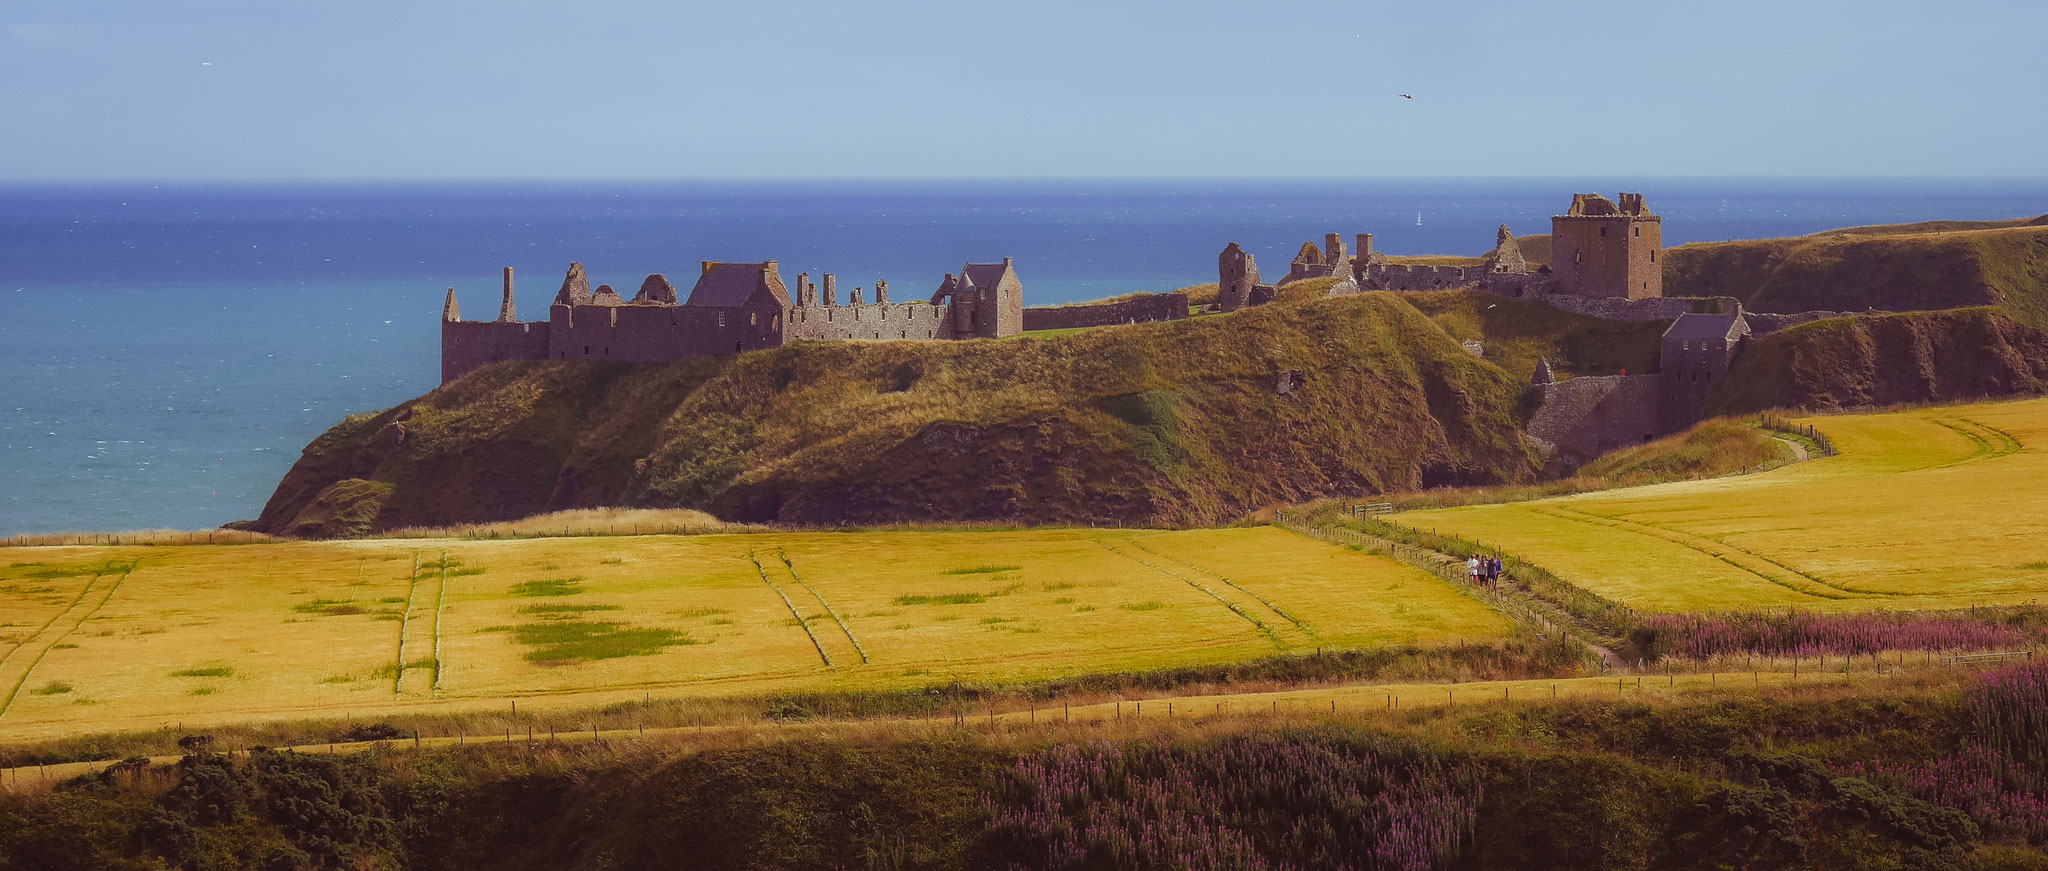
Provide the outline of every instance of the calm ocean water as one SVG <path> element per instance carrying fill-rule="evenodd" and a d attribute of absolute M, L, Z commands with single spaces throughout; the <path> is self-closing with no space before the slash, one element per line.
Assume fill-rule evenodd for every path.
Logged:
<path fill-rule="evenodd" d="M 1849 225 L 1935 219 L 1996 219 L 2048 213 L 2048 181 L 1935 181 L 1561 180 L 1508 179 L 1309 182 L 607 183 L 199 185 L 191 184 L 0 184 L 0 525 L 0 533 L 206 526 L 254 516 L 304 445 L 347 412 L 388 407 L 436 385 L 437 320 L 445 287 L 455 286 L 470 318 L 495 315 L 499 267 L 516 267 L 522 318 L 540 319 L 571 259 L 630 296 L 646 273 L 663 272 L 686 291 L 700 259 L 780 260 L 784 273 L 834 271 L 849 288 L 886 277 L 899 298 L 926 294 L 962 262 L 1014 257 L 1031 304 L 1057 303 L 1214 280 L 1215 255 L 1228 241 L 1240 241 L 1277 275 L 1300 243 L 1328 232 L 1372 232 L 1384 252 L 1478 254 L 1490 248 L 1497 224 L 1539 234 L 1575 190 L 1641 190 L 1665 221 L 1666 243 L 1799 234 Z"/>

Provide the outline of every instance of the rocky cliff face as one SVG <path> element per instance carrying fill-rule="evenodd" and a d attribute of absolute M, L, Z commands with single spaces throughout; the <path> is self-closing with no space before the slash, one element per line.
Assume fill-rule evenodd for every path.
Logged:
<path fill-rule="evenodd" d="M 2048 391 L 2048 334 L 2007 317 L 2000 309 L 1985 307 L 1945 311 L 1856 316 L 1818 321 L 1754 339 L 1706 401 L 1707 414 L 1740 414 L 1775 407 L 1800 407 L 1821 410 L 1901 403 L 1941 403 Z"/>
<path fill-rule="evenodd" d="M 551 510 L 612 505 L 702 508 L 726 519 L 828 524 L 936 521 L 1207 523 L 1267 505 L 1332 494 L 1531 480 L 1537 468 L 1516 419 L 1523 381 L 1472 355 L 1416 309 L 1388 294 L 1368 294 L 1167 323 L 1109 327 L 1054 337 L 942 343 L 808 343 L 736 356 L 640 366 L 569 361 L 513 362 L 489 366 L 397 408 L 344 421 L 310 444 L 251 528 L 278 534 L 328 536 L 402 527 L 508 519 Z"/>

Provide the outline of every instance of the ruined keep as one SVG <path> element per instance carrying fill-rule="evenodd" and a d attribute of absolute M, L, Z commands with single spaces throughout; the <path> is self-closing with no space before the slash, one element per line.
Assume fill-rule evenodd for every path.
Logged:
<path fill-rule="evenodd" d="M 1555 293 L 1589 297 L 1654 298 L 1662 296 L 1661 265 L 1661 218 L 1649 212 L 1642 194 L 1621 193 L 1619 205 L 1598 194 L 1576 194 L 1566 215 L 1552 217 L 1552 266 Z"/>
<path fill-rule="evenodd" d="M 1219 254 L 1218 274 L 1219 278 L 1218 303 L 1221 310 L 1227 312 L 1235 311 L 1255 304 L 1256 290 L 1261 286 L 1259 273 L 1253 255 L 1242 250 L 1238 243 L 1233 241 Z"/>
<path fill-rule="evenodd" d="M 545 321 L 516 321 L 511 268 L 505 269 L 501 311 L 496 321 L 462 321 L 453 288 L 449 288 L 442 316 L 442 383 L 490 363 L 514 359 L 592 359 L 625 362 L 662 362 L 693 356 L 730 354 L 773 347 L 802 339 L 948 340 L 1016 335 L 1023 326 L 1022 286 L 1009 257 L 997 264 L 965 264 L 957 275 L 947 274 L 929 302 L 890 303 L 885 282 L 876 282 L 874 303 L 863 303 L 858 288 L 845 306 L 837 303 L 835 275 L 825 273 L 822 301 L 807 274 L 798 275 L 798 293 L 792 297 L 774 260 L 744 263 L 704 261 L 688 297 L 679 302 L 675 287 L 661 274 L 648 275 L 630 302 L 604 284 L 593 291 L 582 263 L 571 263 Z"/>

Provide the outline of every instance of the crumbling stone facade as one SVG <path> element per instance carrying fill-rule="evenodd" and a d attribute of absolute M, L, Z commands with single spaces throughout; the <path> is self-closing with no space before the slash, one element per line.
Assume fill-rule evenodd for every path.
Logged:
<path fill-rule="evenodd" d="M 1649 212 L 1642 194 L 1621 193 L 1619 205 L 1598 194 L 1576 194 L 1566 215 L 1552 217 L 1552 267 L 1557 293 L 1591 297 L 1653 298 L 1662 296 L 1661 268 L 1661 218 Z"/>
<path fill-rule="evenodd" d="M 1482 266 L 1490 274 L 1518 274 L 1530 271 L 1526 260 L 1513 234 L 1507 225 L 1503 224 L 1498 226 L 1496 248 L 1484 257 Z"/>
<path fill-rule="evenodd" d="M 1360 288 L 1356 280 L 1353 258 L 1347 253 L 1341 234 L 1327 233 L 1323 248 L 1318 249 L 1313 242 L 1305 243 L 1290 266 L 1290 272 L 1280 281 L 1279 285 L 1316 278 L 1333 278 L 1337 279 L 1328 292 L 1331 296 L 1357 292 Z"/>
<path fill-rule="evenodd" d="M 1218 305 L 1223 312 L 1232 312 L 1254 304 L 1255 289 L 1260 286 L 1260 275 L 1253 255 L 1242 250 L 1238 243 L 1233 241 L 1219 255 L 1218 274 L 1219 278 Z"/>
<path fill-rule="evenodd" d="M 885 282 L 876 282 L 874 303 L 863 303 L 858 288 L 847 305 L 837 305 L 835 275 L 825 274 L 822 302 L 807 274 L 799 275 L 799 292 L 792 296 L 780 276 L 776 260 L 748 263 L 705 261 L 687 299 L 679 303 L 674 286 L 661 274 L 649 275 L 629 302 L 605 284 L 592 291 L 582 263 L 571 263 L 545 322 L 518 322 L 514 313 L 511 269 L 507 269 L 499 320 L 486 322 L 463 321 L 451 287 L 442 314 L 442 379 L 445 383 L 488 363 L 513 359 L 587 359 L 626 362 L 661 362 L 693 356 L 729 354 L 774 347 L 801 339 L 942 340 L 1015 335 L 1023 324 L 1022 287 L 1009 257 L 998 264 L 966 264 L 958 276 L 948 274 L 930 302 L 890 303 Z"/>

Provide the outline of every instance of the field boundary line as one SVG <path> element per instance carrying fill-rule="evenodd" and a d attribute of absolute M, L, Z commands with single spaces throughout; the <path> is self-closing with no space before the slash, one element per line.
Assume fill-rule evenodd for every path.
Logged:
<path fill-rule="evenodd" d="M 33 640 L 47 630 L 65 615 L 69 613 L 83 601 L 93 588 L 106 573 L 96 571 L 72 601 L 56 611 L 44 624 L 28 634 L 3 656 L 0 656 L 0 668 L 4 668 L 6 664 L 20 650 L 26 647 Z"/>
<path fill-rule="evenodd" d="M 1199 582 L 1144 560 L 1116 550 L 1103 539 L 1097 538 L 1096 543 L 1111 553 L 1146 566 L 1176 579 L 1208 595 L 1242 618 L 1248 621 L 1278 649 L 1285 651 L 1287 645 L 1269 625 L 1237 604 L 1228 600 Z"/>
<path fill-rule="evenodd" d="M 862 664 L 870 664 L 870 658 L 864 647 L 847 624 L 823 596 L 815 589 L 800 577 L 784 550 L 778 549 L 775 554 L 793 580 L 813 595 L 842 630 L 860 657 Z"/>
<path fill-rule="evenodd" d="M 443 672 L 442 651 L 442 612 L 445 605 L 447 586 L 447 552 L 443 550 L 441 556 L 439 574 L 439 583 L 432 630 L 433 634 L 432 650 L 433 662 L 432 680 L 430 689 L 437 695 L 441 685 Z"/>
<path fill-rule="evenodd" d="M 1543 506 L 1549 510 L 1533 509 L 1561 519 L 1580 520 L 1568 515 L 1580 515 L 1606 521 L 1609 527 L 1630 532 L 1638 532 L 1627 527 L 1638 526 L 1670 535 L 1649 535 L 1706 554 L 1749 573 L 1802 593 L 1832 600 L 1841 600 L 1862 596 L 1886 598 L 1899 598 L 1908 595 L 1847 586 L 1831 582 L 1780 562 L 1770 557 L 1718 539 L 1666 527 L 1656 524 L 1560 506 Z M 1802 590 L 1788 582 L 1737 562 L 1724 553 L 1717 553 L 1695 544 L 1691 540 L 1706 541 L 1733 553 L 1740 554 L 1785 571 L 1799 578 L 1844 595 L 1831 595 Z"/>
<path fill-rule="evenodd" d="M 1591 629 L 1568 612 L 1532 593 L 1525 595 L 1480 590 L 1471 584 L 1463 560 L 1433 549 L 1405 544 L 1358 530 L 1312 527 L 1283 517 L 1279 522 L 1282 527 L 1306 536 L 1338 545 L 1385 550 L 1390 558 L 1440 578 L 1465 595 L 1505 615 L 1511 620 L 1543 633 L 1554 632 L 1571 639 L 1601 659 L 1608 669 L 1627 670 L 1627 664 L 1610 646 L 1622 642 Z M 1352 539 L 1347 542 L 1339 533 Z"/>
<path fill-rule="evenodd" d="M 26 667 L 4 702 L 0 704 L 0 717 L 4 717 L 28 681 L 34 670 L 55 647 L 100 611 L 118 591 L 128 577 L 139 565 L 139 561 L 130 564 L 107 590 L 97 605 L 81 616 L 71 627 L 50 640 L 40 653 Z M 85 597 L 81 594 L 80 601 Z"/>
<path fill-rule="evenodd" d="M 760 578 L 784 603 L 799 627 L 803 630 L 814 646 L 821 659 L 828 668 L 835 666 L 829 655 L 813 631 L 789 598 L 769 577 L 753 551 L 749 550 L 746 558 L 755 567 Z"/>
<path fill-rule="evenodd" d="M 407 601 L 401 620 L 401 625 L 397 643 L 397 662 L 394 680 L 394 698 L 402 698 L 404 677 L 407 669 L 405 659 L 407 630 L 417 593 L 419 560 L 419 551 L 414 549 Z"/>
<path fill-rule="evenodd" d="M 1195 572 L 1207 575 L 1245 594 L 1293 625 L 1312 641 L 1320 641 L 1319 637 L 1311 625 L 1281 608 L 1254 591 L 1219 573 L 1146 547 L 1135 539 L 1125 538 L 1124 543 L 1135 549 L 1171 563 L 1175 563 Z"/>

